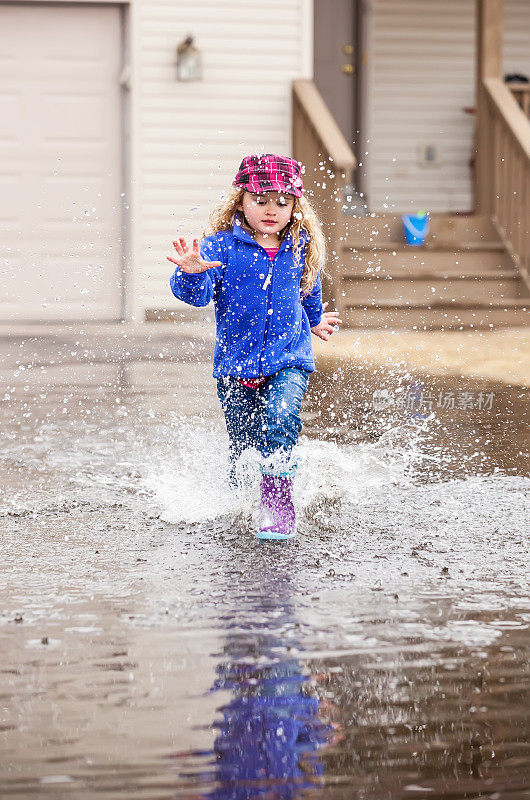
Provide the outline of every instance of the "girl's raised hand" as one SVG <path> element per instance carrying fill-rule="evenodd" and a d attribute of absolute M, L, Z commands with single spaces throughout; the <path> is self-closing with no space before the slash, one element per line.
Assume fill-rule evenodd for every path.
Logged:
<path fill-rule="evenodd" d="M 342 324 L 342 320 L 338 316 L 338 312 L 334 311 L 335 312 L 324 312 L 320 322 L 318 325 L 311 328 L 312 333 L 325 341 L 327 341 L 337 328 L 336 326 Z M 328 306 L 327 302 L 322 305 L 324 309 Z"/>
<path fill-rule="evenodd" d="M 189 249 L 183 236 L 178 238 L 173 244 L 178 255 L 178 258 L 166 257 L 169 261 L 175 264 L 185 273 L 195 274 L 203 272 L 211 268 L 222 266 L 222 262 L 218 261 L 210 262 L 206 261 L 201 257 L 199 249 L 199 242 L 197 238 L 193 239 L 192 250 Z"/>

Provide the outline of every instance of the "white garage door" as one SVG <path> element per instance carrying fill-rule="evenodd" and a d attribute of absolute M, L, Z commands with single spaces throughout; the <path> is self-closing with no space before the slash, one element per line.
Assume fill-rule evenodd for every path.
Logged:
<path fill-rule="evenodd" d="M 121 119 L 119 78 L 121 58 L 120 13 L 118 7 L 0 5 L 0 321 L 44 321 L 113 320 L 121 317 L 122 284 L 121 243 Z"/>

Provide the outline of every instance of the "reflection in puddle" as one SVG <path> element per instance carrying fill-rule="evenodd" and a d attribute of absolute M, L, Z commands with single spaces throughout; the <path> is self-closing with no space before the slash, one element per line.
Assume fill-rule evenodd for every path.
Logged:
<path fill-rule="evenodd" d="M 216 679 L 211 690 L 229 693 L 229 700 L 218 709 L 218 716 L 213 726 L 217 733 L 214 743 L 215 769 L 207 777 L 215 786 L 203 796 L 217 800 L 232 798 L 273 797 L 288 800 L 296 796 L 304 789 L 312 787 L 324 771 L 317 751 L 325 744 L 331 741 L 333 728 L 322 720 L 318 695 L 310 691 L 308 674 L 299 659 L 285 652 L 297 649 L 295 638 L 289 637 L 289 646 L 279 631 L 295 630 L 295 619 L 289 578 L 274 579 L 272 575 L 260 583 L 260 596 L 243 603 L 231 619 L 226 619 L 226 639 L 221 653 L 217 654 Z"/>

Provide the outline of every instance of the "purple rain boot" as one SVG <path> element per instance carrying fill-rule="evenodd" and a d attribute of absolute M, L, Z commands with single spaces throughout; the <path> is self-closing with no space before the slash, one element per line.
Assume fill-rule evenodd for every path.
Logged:
<path fill-rule="evenodd" d="M 265 540 L 285 540 L 293 537 L 295 530 L 295 511 L 291 496 L 293 481 L 292 477 L 279 477 L 263 474 L 261 480 L 261 499 L 259 515 L 259 529 L 256 533 L 257 538 Z"/>

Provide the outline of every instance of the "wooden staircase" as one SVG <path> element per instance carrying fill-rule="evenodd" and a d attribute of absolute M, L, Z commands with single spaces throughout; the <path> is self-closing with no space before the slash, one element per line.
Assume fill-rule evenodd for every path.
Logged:
<path fill-rule="evenodd" d="M 366 328 L 449 329 L 470 329 L 528 325 L 530 321 L 530 292 L 518 272 L 491 219 L 484 215 L 457 216 L 436 215 L 432 217 L 426 244 L 420 247 L 410 246 L 405 243 L 400 215 L 371 215 L 366 217 L 343 219 L 343 231 L 335 240 L 336 262 L 329 267 L 333 277 L 329 300 L 339 306 L 345 326 Z"/>
<path fill-rule="evenodd" d="M 530 218 L 528 208 L 530 193 L 530 126 L 528 118 L 500 77 L 492 78 L 481 66 L 478 101 L 476 204 L 481 213 L 467 215 L 433 214 L 425 246 L 406 246 L 400 215 L 373 214 L 363 217 L 346 216 L 341 203 L 346 187 L 351 185 L 358 162 L 312 81 L 299 79 L 292 83 L 292 135 L 294 156 L 306 166 L 304 185 L 323 222 L 329 242 L 328 283 L 323 289 L 331 306 L 337 307 L 346 326 L 365 328 L 467 329 L 530 325 Z M 493 0 L 481 0 L 480 11 L 487 15 L 500 10 Z M 481 17 L 480 34 L 492 26 Z M 480 52 L 486 57 L 489 50 L 484 46 Z M 493 70 L 500 73 L 500 59 Z"/>

